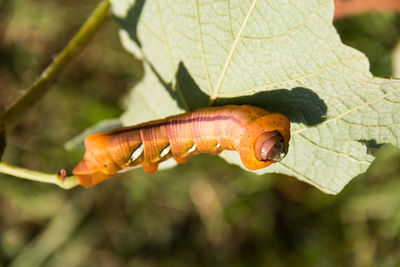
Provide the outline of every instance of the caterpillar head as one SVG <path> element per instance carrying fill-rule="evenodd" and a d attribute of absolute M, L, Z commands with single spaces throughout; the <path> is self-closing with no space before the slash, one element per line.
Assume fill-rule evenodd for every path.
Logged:
<path fill-rule="evenodd" d="M 242 162 L 247 169 L 256 170 L 266 167 L 275 162 L 280 161 L 287 155 L 290 137 L 290 123 L 286 117 L 281 114 L 276 113 L 272 113 L 257 119 L 250 124 L 244 133 L 240 142 L 240 147 L 239 152 Z"/>
<path fill-rule="evenodd" d="M 254 154 L 257 160 L 266 162 L 271 161 L 278 162 L 282 160 L 286 156 L 287 152 L 287 148 L 285 146 L 283 138 L 277 130 L 263 133 L 256 138 L 254 145 Z"/>

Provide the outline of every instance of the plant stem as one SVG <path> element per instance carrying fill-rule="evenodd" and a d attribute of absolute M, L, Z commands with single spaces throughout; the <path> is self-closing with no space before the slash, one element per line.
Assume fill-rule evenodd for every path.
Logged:
<path fill-rule="evenodd" d="M 0 158 L 5 147 L 5 138 L 12 130 L 18 122 L 29 110 L 37 102 L 43 97 L 51 87 L 61 76 L 66 69 L 80 54 L 97 32 L 103 25 L 109 17 L 110 4 L 108 0 L 102 0 L 74 37 L 70 41 L 67 45 L 48 67 L 42 73 L 17 101 L 10 106 L 5 112 L 0 115 Z M 79 185 L 78 179 L 74 176 L 67 177 L 63 179 L 57 174 L 49 174 L 12 166 L 0 161 L 0 173 L 4 173 L 10 175 L 21 178 L 41 182 L 55 184 L 65 189 L 69 189 Z"/>
<path fill-rule="evenodd" d="M 77 58 L 95 34 L 109 17 L 109 12 L 110 4 L 108 0 L 103 0 L 97 7 L 75 36 L 74 36 L 63 50 L 16 102 L 9 107 L 4 113 L 0 115 L 0 130 L 5 138 L 18 122 L 36 102 L 38 102 L 57 80 L 65 70 L 71 62 Z"/>
<path fill-rule="evenodd" d="M 79 185 L 78 179 L 74 176 L 70 176 L 63 179 L 57 174 L 49 174 L 22 168 L 9 165 L 3 162 L 0 162 L 0 173 L 11 175 L 19 178 L 26 179 L 39 182 L 47 183 L 51 183 L 59 186 L 64 189 L 70 189 Z"/>

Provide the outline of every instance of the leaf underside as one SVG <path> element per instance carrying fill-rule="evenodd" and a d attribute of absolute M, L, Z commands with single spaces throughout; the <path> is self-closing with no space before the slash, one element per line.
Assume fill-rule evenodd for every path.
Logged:
<path fill-rule="evenodd" d="M 343 44 L 332 23 L 334 10 L 334 0 L 287 1 L 268 0 L 250 1 L 234 0 L 218 1 L 156 0 L 138 1 L 112 0 L 114 17 L 121 25 L 120 34 L 122 43 L 127 50 L 144 61 L 145 75 L 142 81 L 133 88 L 126 101 L 127 110 L 121 119 L 124 126 L 164 117 L 209 105 L 238 104 L 252 104 L 286 115 L 291 122 L 292 137 L 288 154 L 283 161 L 261 170 L 256 173 L 276 172 L 294 176 L 317 187 L 325 192 L 336 194 L 353 178 L 366 170 L 375 157 L 368 153 L 371 146 L 387 143 L 399 146 L 400 96 L 400 81 L 373 77 L 369 71 L 369 64 L 365 55 Z M 243 167 L 237 152 L 225 151 L 220 155 L 228 161 Z"/>

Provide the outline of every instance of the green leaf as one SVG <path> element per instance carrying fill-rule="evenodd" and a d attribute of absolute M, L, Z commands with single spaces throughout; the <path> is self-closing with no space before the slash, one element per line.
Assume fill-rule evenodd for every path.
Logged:
<path fill-rule="evenodd" d="M 327 193 L 338 193 L 353 178 L 367 169 L 375 157 L 369 153 L 371 147 L 379 147 L 382 143 L 400 144 L 400 100 L 400 81 L 376 78 L 371 75 L 367 58 L 362 53 L 344 45 L 332 24 L 334 5 L 333 0 L 287 1 L 270 0 L 266 1 L 188 1 L 184 0 L 144 1 L 132 1 L 112 0 L 113 11 L 121 26 L 121 40 L 126 49 L 144 60 L 146 73 L 143 81 L 133 89 L 127 103 L 127 110 L 122 118 L 123 124 L 132 124 L 158 118 L 208 105 L 219 105 L 231 103 L 256 105 L 286 115 L 291 122 L 292 136 L 288 156 L 282 161 L 257 173 L 278 172 L 294 176 L 315 186 Z M 237 152 L 227 151 L 221 155 L 230 162 L 241 165 Z"/>

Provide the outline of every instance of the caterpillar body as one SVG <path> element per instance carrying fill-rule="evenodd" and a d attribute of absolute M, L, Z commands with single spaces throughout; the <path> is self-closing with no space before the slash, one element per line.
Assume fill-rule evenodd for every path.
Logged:
<path fill-rule="evenodd" d="M 228 105 L 220 107 L 208 107 L 162 119 L 101 133 L 90 135 L 85 138 L 85 145 L 86 151 L 82 161 L 74 168 L 73 173 L 79 180 L 81 185 L 88 187 L 92 186 L 112 176 L 122 169 L 140 164 L 146 172 L 151 173 L 156 171 L 160 162 L 172 157 L 179 163 L 184 163 L 193 155 L 200 153 L 218 154 L 223 150 L 235 150 L 239 152 L 241 160 L 245 167 L 251 170 L 263 168 L 281 160 L 286 154 L 288 149 L 290 136 L 290 124 L 287 118 L 282 114 L 269 112 L 261 108 L 248 105 Z"/>

